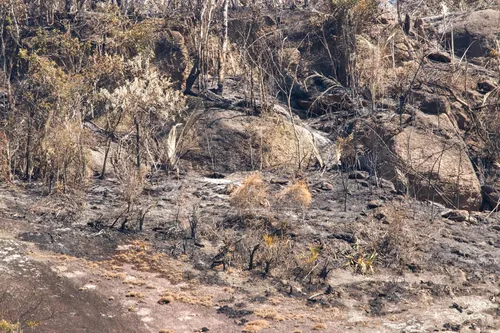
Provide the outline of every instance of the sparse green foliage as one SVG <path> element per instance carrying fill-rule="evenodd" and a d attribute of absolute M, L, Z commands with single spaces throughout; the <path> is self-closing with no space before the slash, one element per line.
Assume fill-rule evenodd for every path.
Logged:
<path fill-rule="evenodd" d="M 22 333 L 22 331 L 20 327 L 20 323 L 19 322 L 15 323 L 11 323 L 3 319 L 1 320 L 0 321 L 0 332 L 3 333 Z"/>
<path fill-rule="evenodd" d="M 348 261 L 348 265 L 352 267 L 355 271 L 362 274 L 373 273 L 374 271 L 373 266 L 374 268 L 374 263 L 377 258 L 378 254 L 374 252 L 367 254 L 360 252 L 347 257 Z"/>
<path fill-rule="evenodd" d="M 290 240 L 284 235 L 276 236 L 277 235 L 263 234 L 263 246 L 260 254 L 262 258 L 264 265 L 264 270 L 265 274 L 269 274 L 272 268 L 280 263 L 284 260 L 284 256 L 286 255 L 287 249 L 291 244 Z"/>

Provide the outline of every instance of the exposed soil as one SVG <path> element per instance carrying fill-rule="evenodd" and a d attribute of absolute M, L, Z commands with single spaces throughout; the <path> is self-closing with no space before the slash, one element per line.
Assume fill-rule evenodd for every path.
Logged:
<path fill-rule="evenodd" d="M 59 193 L 48 197 L 37 196 L 37 188 L 21 190 L 3 185 L 0 191 L 2 205 L 1 230 L 2 299 L 0 304 L 5 318 L 17 318 L 26 311 L 24 319 L 39 320 L 41 325 L 33 329 L 37 332 L 61 332 L 70 327 L 72 332 L 158 332 L 162 329 L 180 333 L 208 330 L 212 332 L 239 332 L 263 326 L 262 332 L 312 332 L 319 330 L 330 332 L 426 332 L 438 331 L 498 332 L 499 316 L 500 227 L 497 213 L 477 215 L 478 223 L 456 222 L 440 218 L 441 208 L 406 198 L 392 190 L 374 187 L 369 180 L 350 180 L 345 213 L 341 173 L 333 173 L 307 175 L 314 201 L 302 220 L 301 212 L 282 211 L 292 225 L 288 232 L 298 249 L 314 244 L 324 244 L 337 254 L 326 280 L 288 277 L 277 271 L 265 277 L 259 267 L 250 272 L 235 264 L 224 271 L 212 264 L 221 246 L 220 238 L 213 233 L 221 232 L 221 222 L 236 231 L 248 229 L 227 218 L 232 214 L 225 189 L 230 184 L 239 184 L 247 174 L 234 174 L 212 178 L 191 174 L 174 178 L 162 177 L 151 179 L 141 198 L 141 205 L 156 203 L 147 215 L 142 232 L 135 231 L 135 221 L 131 221 L 126 232 L 108 228 L 124 207 L 113 179 L 92 181 L 85 196 L 75 201 Z M 406 247 L 388 249 L 376 259 L 373 273 L 359 274 L 349 268 L 345 250 L 388 232 L 402 222 Z M 189 236 L 188 219 L 195 204 L 200 206 L 201 219 L 197 246 Z M 271 189 L 280 190 L 288 180 L 264 175 Z M 392 250 L 400 251 L 401 262 L 412 264 L 400 265 Z"/>
<path fill-rule="evenodd" d="M 0 332 L 10 332 L 1 325 L 18 321 L 24 332 L 152 332 L 175 333 L 210 332 L 223 333 L 402 332 L 500 332 L 500 212 L 472 210 L 494 209 L 500 195 L 500 167 L 494 123 L 498 94 L 498 38 L 484 32 L 498 13 L 479 11 L 479 4 L 468 13 L 408 18 L 404 33 L 394 11 L 374 18 L 364 35 L 356 35 L 347 14 L 333 22 L 323 10 L 262 8 L 260 13 L 249 8 L 233 10 L 229 21 L 230 49 L 247 48 L 245 52 L 230 54 L 232 71 L 227 72 L 223 97 L 195 85 L 187 100 L 189 118 L 167 126 L 143 140 L 161 146 L 179 124 L 185 133 L 171 136 L 182 143 L 174 149 L 181 162 L 172 163 L 170 147 L 160 160 L 141 147 L 138 126 L 109 133 L 101 127 L 108 110 L 90 100 L 81 105 L 86 123 L 81 128 L 91 143 L 78 139 L 83 164 L 96 174 L 103 170 L 104 149 L 111 147 L 105 179 L 83 175 L 81 189 L 72 188 L 59 180 L 48 191 L 48 185 L 63 168 L 40 172 L 51 164 L 38 162 L 58 150 L 61 138 L 54 136 L 51 148 L 41 139 L 29 150 L 34 117 L 21 98 L 10 111 L 12 150 L 0 151 L 0 155 L 15 154 L 18 167 L 13 173 L 12 183 L 0 182 Z M 174 81 L 183 79 L 186 67 L 201 60 L 189 57 L 190 39 L 198 39 L 169 16 L 160 20 L 166 35 L 155 41 L 155 61 Z M 128 163 L 142 149 L 144 168 L 153 165 L 159 169 L 147 173 L 146 184 L 128 210 L 117 171 L 110 160 L 121 158 Z M 255 170 L 261 170 L 266 195 L 250 209 L 231 204 L 232 195 Z M 471 62 L 446 46 L 436 47 L 454 35 L 466 44 L 455 44 L 459 50 L 475 41 Z M 410 146 L 410 137 L 396 145 L 402 149 L 387 148 L 403 130 L 418 135 L 418 143 Z M 350 86 L 345 68 L 365 64 L 367 72 L 352 73 L 353 81 L 367 81 L 358 87 Z M 293 184 L 301 186 L 306 198 L 300 203 L 282 193 Z M 16 94 L 24 96 L 28 78 L 12 77 Z M 94 25 L 91 20 L 84 24 L 65 24 L 61 36 L 71 36 L 71 30 Z M 381 140 L 358 134 L 366 123 Z M 248 45 L 260 45 L 258 59 L 241 60 L 252 53 Z M 99 46 L 106 55 L 113 47 L 112 35 Z M 217 52 L 200 44 L 191 55 Z M 424 1 L 421 8 L 407 12 L 426 12 L 433 1 Z M 71 125 L 62 121 L 50 130 L 55 133 Z M 139 174 L 135 163 L 128 171 L 129 181 Z M 458 149 L 449 151 L 441 169 L 446 142 Z M 216 81 L 206 72 L 199 78 L 211 82 L 214 91 Z M 148 14 L 126 24 L 132 26 L 147 20 Z M 19 179 L 30 172 L 29 161 L 39 174 Z M 462 161 L 467 163 L 469 178 L 463 179 Z M 390 172 L 384 174 L 377 164 L 390 164 Z M 92 84 L 92 90 L 115 87 L 117 81 L 103 87 Z M 49 98 L 43 110 L 60 105 Z M 445 215 L 446 205 L 463 209 Z M 23 53 L 16 39 L 13 55 Z M 125 142 L 123 155 L 111 156 Z M 404 187 L 398 173 L 404 171 L 407 183 Z M 104 70 L 100 81 L 113 81 Z M 467 21 L 473 11 L 479 12 L 472 23 Z M 26 143 L 15 136 L 27 133 Z M 276 90 L 280 82 L 290 91 Z M 109 21 L 131 20 L 127 15 Z M 142 30 L 124 35 L 143 36 Z M 311 206 L 302 202 L 312 196 Z M 474 201 L 464 208 L 464 199 Z M 269 57 L 273 65 L 260 61 Z M 282 77 L 271 77 L 277 69 Z M 3 34 L 13 30 L 9 23 Z M 484 185 L 491 188 L 485 197 Z M 365 41 L 369 52 L 360 47 Z"/>

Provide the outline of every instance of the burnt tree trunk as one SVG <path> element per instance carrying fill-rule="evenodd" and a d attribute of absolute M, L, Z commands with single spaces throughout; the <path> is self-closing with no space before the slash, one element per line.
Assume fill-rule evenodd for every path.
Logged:
<path fill-rule="evenodd" d="M 223 89 L 225 74 L 228 43 L 228 10 L 229 0 L 224 0 L 223 7 L 223 19 L 221 31 L 221 48 L 219 52 L 219 56 L 218 83 L 217 93 L 222 96 L 223 92 Z"/>

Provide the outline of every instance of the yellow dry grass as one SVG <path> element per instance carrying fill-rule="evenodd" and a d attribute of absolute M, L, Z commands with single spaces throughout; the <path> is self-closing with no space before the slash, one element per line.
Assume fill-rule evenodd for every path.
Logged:
<path fill-rule="evenodd" d="M 312 328 L 312 330 L 317 331 L 323 331 L 327 329 L 327 325 L 324 323 L 319 323 L 315 324 Z"/>
<path fill-rule="evenodd" d="M 296 180 L 291 184 L 284 188 L 282 192 L 279 195 L 280 200 L 286 202 L 290 202 L 299 206 L 303 209 L 308 209 L 312 201 L 312 196 L 310 192 L 307 184 L 305 180 Z"/>
<path fill-rule="evenodd" d="M 146 285 L 146 281 L 142 280 L 124 280 L 123 283 L 124 284 L 132 285 L 137 286 L 141 286 Z"/>
<path fill-rule="evenodd" d="M 174 300 L 183 303 L 193 305 L 198 305 L 208 307 L 213 307 L 213 295 L 199 294 L 199 292 L 194 291 L 186 293 L 187 292 L 180 292 L 176 293 L 172 291 L 168 290 L 164 291 L 160 300 L 161 301 L 163 300 L 171 304 Z M 165 304 L 167 303 L 162 303 Z"/>
<path fill-rule="evenodd" d="M 261 330 L 269 327 L 270 325 L 268 321 L 264 320 L 255 320 L 247 323 L 246 324 L 242 332 L 247 333 L 255 333 L 261 331 Z"/>
<path fill-rule="evenodd" d="M 255 309 L 254 312 L 255 315 L 264 319 L 267 319 L 277 321 L 282 321 L 286 319 L 274 309 L 270 308 L 261 308 L 259 309 Z"/>
<path fill-rule="evenodd" d="M 163 277 L 174 283 L 179 282 L 183 280 L 183 272 L 179 266 L 178 261 L 175 261 L 160 253 L 156 253 L 148 243 L 139 241 L 133 241 L 127 248 L 127 250 L 121 251 L 118 253 L 110 260 L 103 262 L 102 265 L 108 269 L 117 271 L 122 270 L 122 266 L 125 264 L 131 265 L 133 269 L 143 272 L 154 273 L 161 273 Z M 104 277 L 109 279 L 115 277 L 125 279 L 126 275 L 122 273 L 119 275 L 107 272 Z M 142 285 L 141 279 L 136 282 L 129 282 L 133 285 Z"/>
<path fill-rule="evenodd" d="M 132 291 L 128 292 L 125 296 L 125 297 L 132 298 L 142 298 L 145 296 L 142 293 L 134 291 Z"/>
<path fill-rule="evenodd" d="M 243 211 L 252 211 L 268 205 L 268 189 L 261 176 L 260 173 L 253 173 L 245 178 L 242 185 L 237 189 L 233 193 L 230 200 L 231 206 Z"/>

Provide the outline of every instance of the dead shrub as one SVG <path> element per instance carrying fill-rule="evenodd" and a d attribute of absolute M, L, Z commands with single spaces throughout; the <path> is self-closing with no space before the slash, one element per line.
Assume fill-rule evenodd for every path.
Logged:
<path fill-rule="evenodd" d="M 6 182 L 10 181 L 10 175 L 9 154 L 9 144 L 8 140 L 6 136 L 3 132 L 0 132 L 0 181 L 6 181 Z"/>
<path fill-rule="evenodd" d="M 380 226 L 380 222 L 374 221 L 362 225 L 356 236 L 358 240 L 351 253 L 347 257 L 349 260 L 348 265 L 352 267 L 357 271 L 361 273 L 372 272 L 374 267 L 379 265 L 396 269 L 406 267 L 410 264 L 417 264 L 421 259 L 418 255 L 416 250 L 418 246 L 415 240 L 415 232 L 412 228 L 406 221 L 406 216 L 400 211 L 396 209 L 385 210 L 387 225 Z"/>
<path fill-rule="evenodd" d="M 142 293 L 134 291 L 132 291 L 128 292 L 125 296 L 125 297 L 130 298 L 142 298 L 145 296 Z"/>
<path fill-rule="evenodd" d="M 390 224 L 386 232 L 375 240 L 375 244 L 376 250 L 380 257 L 381 262 L 385 265 L 391 267 L 405 267 L 410 264 L 416 264 L 419 260 L 416 251 L 417 245 L 415 241 L 414 233 L 412 231 L 413 226 L 409 226 L 406 220 L 406 216 L 401 211 L 393 211 L 388 214 L 388 220 Z"/>
<path fill-rule="evenodd" d="M 65 190 L 68 184 L 77 184 L 85 178 L 87 171 L 84 167 L 85 166 L 86 158 L 82 144 L 84 141 L 84 133 L 82 125 L 78 120 L 74 122 L 66 122 L 52 129 L 41 141 L 39 154 L 42 156 L 42 164 L 44 173 L 51 192 L 54 185 L 61 184 Z"/>
<path fill-rule="evenodd" d="M 373 109 L 377 107 L 377 101 L 383 98 L 396 98 L 405 93 L 417 70 L 419 65 L 416 60 L 420 55 L 419 50 L 414 49 L 405 39 L 403 31 L 391 29 L 389 32 L 382 32 L 380 37 L 372 38 L 365 36 L 357 36 L 356 41 L 356 73 L 359 79 L 359 86 L 365 89 L 369 94 Z"/>
<path fill-rule="evenodd" d="M 245 179 L 240 187 L 233 192 L 230 201 L 231 206 L 237 208 L 240 212 L 253 213 L 257 210 L 263 207 L 269 207 L 268 195 L 268 189 L 261 176 L 260 173 L 254 173 L 245 178 Z"/>
<path fill-rule="evenodd" d="M 391 65 L 391 56 L 389 50 L 391 41 L 394 36 L 390 39 L 384 42 L 378 41 L 374 43 L 363 37 L 359 36 L 357 42 L 358 57 L 356 63 L 356 69 L 359 76 L 360 84 L 365 87 L 369 88 L 372 100 L 373 101 L 377 98 L 384 96 L 391 78 L 389 74 Z"/>
<path fill-rule="evenodd" d="M 120 182 L 122 199 L 126 202 L 127 206 L 126 212 L 128 213 L 132 210 L 137 199 L 143 191 L 145 183 L 147 171 L 145 167 L 138 168 L 133 162 L 126 158 L 116 157 L 112 159 L 112 163 L 116 175 Z"/>
<path fill-rule="evenodd" d="M 293 205 L 297 205 L 303 210 L 308 209 L 312 201 L 312 196 L 310 192 L 307 184 L 305 180 L 295 180 L 293 183 L 284 188 L 282 192 L 280 193 L 278 197 L 281 202 L 287 202 Z"/>

